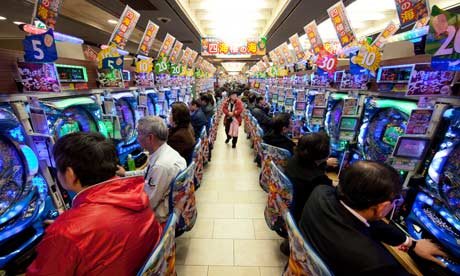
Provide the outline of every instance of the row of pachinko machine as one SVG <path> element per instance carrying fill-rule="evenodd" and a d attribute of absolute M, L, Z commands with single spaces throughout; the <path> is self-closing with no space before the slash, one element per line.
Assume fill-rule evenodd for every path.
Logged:
<path fill-rule="evenodd" d="M 415 239 L 427 238 L 435 240 L 451 257 L 440 259 L 447 265 L 446 269 L 418 259 L 416 261 L 428 275 L 460 275 L 460 96 L 419 97 L 394 91 L 368 91 L 366 85 L 352 89 L 340 89 L 340 87 L 314 87 L 310 81 L 307 86 L 298 83 L 293 85 L 274 79 L 260 83 L 259 92 L 263 93 L 271 104 L 273 113 L 290 112 L 293 119 L 291 137 L 295 140 L 309 132 L 325 131 L 329 135 L 331 143 L 331 155 L 339 160 L 338 173 L 357 160 L 374 160 L 389 164 L 400 172 L 404 200 L 392 222 Z M 396 68 L 399 73 L 394 75 L 391 81 L 404 85 L 404 81 L 394 80 L 395 76 L 407 81 L 411 73 L 404 72 L 404 66 Z M 460 82 L 454 82 L 449 89 L 459 89 Z M 302 81 L 302 77 L 297 76 L 297 80 Z"/>
<path fill-rule="evenodd" d="M 137 141 L 137 121 L 144 116 L 149 115 L 161 116 L 168 122 L 170 106 L 175 101 L 187 102 L 191 101 L 191 90 L 163 88 L 159 91 L 152 89 L 143 89 L 123 90 L 119 89 L 95 90 L 84 92 L 67 92 L 51 94 L 36 94 L 29 98 L 24 94 L 0 95 L 0 270 L 11 271 L 19 271 L 27 266 L 34 257 L 34 249 L 44 235 L 44 220 L 56 218 L 63 211 L 69 208 L 73 197 L 63 190 L 57 180 L 55 165 L 52 155 L 52 149 L 55 141 L 66 134 L 82 131 L 97 131 L 113 141 L 116 146 L 120 163 L 126 167 L 128 155 L 133 156 L 137 168 L 141 166 L 147 161 L 147 156 L 142 150 Z"/>

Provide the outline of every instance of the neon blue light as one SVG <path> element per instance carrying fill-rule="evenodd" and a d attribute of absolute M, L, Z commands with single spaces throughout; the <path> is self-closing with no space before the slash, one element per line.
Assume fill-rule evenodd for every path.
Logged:
<path fill-rule="evenodd" d="M 58 32 L 54 32 L 54 36 L 55 40 L 60 41 L 68 42 L 76 44 L 83 44 L 84 42 L 84 40 L 76 37 L 64 34 Z"/>
<path fill-rule="evenodd" d="M 25 137 L 23 135 L 20 127 L 19 126 L 15 128 L 10 130 L 9 131 L 10 136 L 16 139 L 21 142 L 24 142 Z"/>
<path fill-rule="evenodd" d="M 30 174 L 30 175 L 34 175 L 38 172 L 39 164 L 38 160 L 33 150 L 29 147 L 25 145 L 21 145 L 20 148 L 26 159 L 28 166 Z"/>

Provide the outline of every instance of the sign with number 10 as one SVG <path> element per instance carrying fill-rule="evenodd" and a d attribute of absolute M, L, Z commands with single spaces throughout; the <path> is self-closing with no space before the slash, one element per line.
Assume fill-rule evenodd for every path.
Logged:
<path fill-rule="evenodd" d="M 352 57 L 351 61 L 356 64 L 362 67 L 370 70 L 372 74 L 376 74 L 375 73 L 379 67 L 381 59 L 381 54 L 377 46 L 370 46 L 366 43 L 367 44 L 362 45 L 356 57 Z"/>

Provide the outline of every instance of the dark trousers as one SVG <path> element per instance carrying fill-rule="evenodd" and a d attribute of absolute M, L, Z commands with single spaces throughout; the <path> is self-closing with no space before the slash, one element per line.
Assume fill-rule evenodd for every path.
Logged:
<path fill-rule="evenodd" d="M 225 130 L 227 138 L 227 140 L 230 140 L 232 137 L 227 133 L 229 133 L 231 121 L 229 123 L 228 120 L 225 124 Z M 238 137 L 233 137 L 232 142 L 233 145 L 236 145 L 237 143 Z"/>

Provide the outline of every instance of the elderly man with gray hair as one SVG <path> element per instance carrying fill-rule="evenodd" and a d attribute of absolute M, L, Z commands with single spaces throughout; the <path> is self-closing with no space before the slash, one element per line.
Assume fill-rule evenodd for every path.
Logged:
<path fill-rule="evenodd" d="M 169 146 L 166 142 L 168 138 L 168 129 L 163 119 L 157 116 L 146 116 L 139 120 L 137 129 L 138 135 L 138 141 L 141 147 L 149 152 L 148 166 L 145 170 L 131 171 L 126 172 L 120 165 L 117 174 L 121 176 L 127 176 L 144 175 L 145 183 L 145 192 L 149 195 L 150 205 L 154 211 L 158 221 L 164 225 L 168 219 L 169 211 L 169 199 L 170 185 L 177 175 L 186 168 L 186 163 L 185 159 L 181 157 L 179 153 Z"/>

